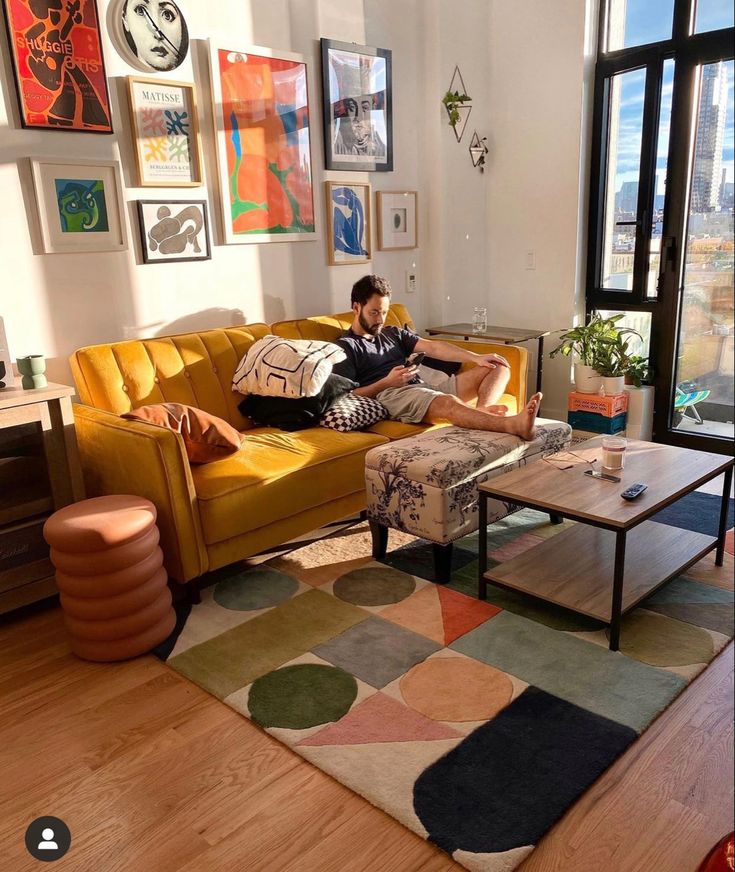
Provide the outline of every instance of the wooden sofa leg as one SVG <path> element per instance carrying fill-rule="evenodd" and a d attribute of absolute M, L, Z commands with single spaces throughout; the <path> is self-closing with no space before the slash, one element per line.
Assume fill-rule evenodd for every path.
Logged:
<path fill-rule="evenodd" d="M 451 569 L 453 546 L 451 542 L 445 545 L 433 543 L 435 579 L 436 583 L 445 584 L 449 582 L 451 577 Z"/>
<path fill-rule="evenodd" d="M 199 586 L 199 578 L 195 578 L 186 583 L 190 602 L 194 605 L 201 603 L 201 598 Z"/>
<path fill-rule="evenodd" d="M 380 560 L 386 557 L 388 541 L 388 527 L 380 524 L 372 520 L 369 520 L 369 525 L 372 538 L 372 554 L 373 558 Z"/>
<path fill-rule="evenodd" d="M 549 514 L 550 521 L 552 525 L 558 525 L 563 523 L 563 517 L 559 515 L 550 513 Z"/>

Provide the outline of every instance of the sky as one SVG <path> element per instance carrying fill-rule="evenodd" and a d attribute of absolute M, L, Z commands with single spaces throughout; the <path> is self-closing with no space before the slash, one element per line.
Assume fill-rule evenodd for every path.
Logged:
<path fill-rule="evenodd" d="M 645 70 L 637 70 L 620 75 L 621 91 L 618 149 L 614 190 L 619 191 L 624 182 L 637 180 L 639 169 L 641 128 L 645 82 Z M 673 0 L 627 0 L 624 46 L 639 45 L 670 37 L 673 12 Z M 657 194 L 664 194 L 664 181 L 669 139 L 669 126 L 674 69 L 673 61 L 666 61 L 664 68 L 659 137 L 657 147 Z M 698 0 L 695 31 L 701 32 L 725 26 L 733 26 L 733 0 Z M 734 179 L 734 134 L 733 103 L 735 95 L 734 64 L 730 61 L 725 65 L 728 71 L 727 116 L 723 149 L 723 169 L 727 170 L 726 180 L 732 183 Z M 610 0 L 614 4 L 622 0 Z"/>

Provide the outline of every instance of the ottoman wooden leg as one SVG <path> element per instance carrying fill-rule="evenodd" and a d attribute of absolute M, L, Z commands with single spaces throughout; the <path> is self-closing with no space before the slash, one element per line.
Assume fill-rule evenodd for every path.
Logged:
<path fill-rule="evenodd" d="M 563 519 L 560 515 L 549 513 L 550 521 L 552 525 L 558 525 L 563 523 Z"/>
<path fill-rule="evenodd" d="M 453 543 L 442 545 L 434 543 L 433 546 L 435 577 L 436 583 L 445 584 L 450 581 L 453 546 Z"/>
<path fill-rule="evenodd" d="M 368 520 L 372 538 L 372 556 L 376 559 L 382 559 L 386 556 L 388 540 L 388 527 L 380 524 L 372 520 Z"/>

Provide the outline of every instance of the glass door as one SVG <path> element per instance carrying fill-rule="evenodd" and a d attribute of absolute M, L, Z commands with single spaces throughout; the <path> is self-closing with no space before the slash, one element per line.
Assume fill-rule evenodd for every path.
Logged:
<path fill-rule="evenodd" d="M 733 153 L 733 106 L 734 64 L 731 60 L 699 65 L 696 73 L 693 152 L 688 183 L 688 207 L 685 219 L 684 248 L 681 266 L 682 273 L 673 392 L 670 398 L 669 427 L 678 433 L 729 439 L 734 438 L 733 407 L 735 399 L 733 362 L 735 357 L 734 284 L 733 186 L 735 181 Z"/>

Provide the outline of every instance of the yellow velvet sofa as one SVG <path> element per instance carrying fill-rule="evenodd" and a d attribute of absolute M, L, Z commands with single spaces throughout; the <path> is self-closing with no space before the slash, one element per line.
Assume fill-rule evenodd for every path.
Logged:
<path fill-rule="evenodd" d="M 170 576 L 182 583 L 365 508 L 364 456 L 370 447 L 422 431 L 425 427 L 384 421 L 363 432 L 342 433 L 319 427 L 291 433 L 255 425 L 237 409 L 242 396 L 231 391 L 231 378 L 238 363 L 253 342 L 271 332 L 285 337 L 333 340 L 350 325 L 352 313 L 243 326 L 85 347 L 72 354 L 70 363 L 81 404 L 74 404 L 75 425 L 88 496 L 128 493 L 146 497 L 156 505 L 166 568 Z M 242 447 L 236 454 L 208 464 L 189 466 L 181 435 L 158 426 L 119 417 L 140 405 L 172 401 L 195 406 L 223 418 L 245 434 Z M 526 397 L 527 351 L 520 347 L 471 344 L 472 350 L 501 352 L 510 360 L 512 375 L 504 401 L 513 411 Z M 414 327 L 408 311 L 400 304 L 392 304 L 386 323 Z"/>

